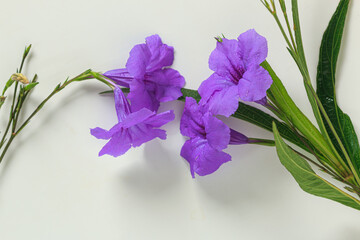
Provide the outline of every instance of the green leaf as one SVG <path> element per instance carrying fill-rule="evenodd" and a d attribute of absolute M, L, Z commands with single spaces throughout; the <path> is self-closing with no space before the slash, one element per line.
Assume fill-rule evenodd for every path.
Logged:
<path fill-rule="evenodd" d="M 4 88 L 3 91 L 2 95 L 4 95 L 8 88 L 11 87 L 11 86 L 14 82 L 15 81 L 10 78 L 6 83 Z"/>
<path fill-rule="evenodd" d="M 184 101 L 186 97 L 190 97 L 194 98 L 198 103 L 200 101 L 201 97 L 197 91 L 195 90 L 183 88 L 182 87 L 181 91 L 183 95 L 184 96 L 182 96 L 177 100 Z"/>
<path fill-rule="evenodd" d="M 306 192 L 321 197 L 333 200 L 340 203 L 353 208 L 360 210 L 360 201 L 343 191 L 338 188 L 316 174 L 312 169 L 308 162 L 301 157 L 297 154 L 290 148 L 286 144 L 282 139 L 277 128 L 275 123 L 273 123 L 273 129 L 277 153 L 280 160 L 282 164 L 292 175 L 301 188 Z"/>
<path fill-rule="evenodd" d="M 307 140 L 313 144 L 308 144 L 315 153 L 319 155 L 326 156 L 321 158 L 323 162 L 335 168 L 337 163 L 333 159 L 337 160 L 328 144 L 326 140 L 319 131 L 312 123 L 301 111 L 296 105 L 289 95 L 281 81 L 267 61 L 265 61 L 260 65 L 267 70 L 272 78 L 273 82 L 269 90 L 267 95 L 286 116 L 293 126 L 300 131 Z M 272 123 L 270 123 L 270 127 L 272 128 Z M 281 134 L 280 127 L 279 129 Z M 305 150 L 309 151 L 308 149 Z"/>
<path fill-rule="evenodd" d="M 30 83 L 24 87 L 24 91 L 28 91 L 32 89 L 38 84 L 40 83 L 38 82 L 33 82 L 31 83 Z"/>
<path fill-rule="evenodd" d="M 346 114 L 338 107 L 336 97 L 335 81 L 337 60 L 338 59 L 345 22 L 350 0 L 341 0 L 324 33 L 320 49 L 319 59 L 317 75 L 317 93 L 321 102 L 322 103 L 327 114 L 339 137 L 345 148 L 358 175 L 360 174 L 360 149 L 358 139 L 352 123 L 350 117 Z M 344 156 L 339 145 L 329 127 L 324 119 L 325 126 L 332 142 L 342 157 Z"/>
<path fill-rule="evenodd" d="M 239 119 L 246 121 L 269 131 L 272 132 L 272 124 L 274 121 L 278 125 L 281 136 L 291 142 L 302 148 L 307 151 L 310 151 L 306 146 L 292 130 L 292 129 L 285 124 L 279 121 L 270 115 L 256 108 L 243 103 L 239 102 L 239 106 L 236 112 L 232 116 Z M 185 101 L 185 97 L 192 97 L 198 102 L 201 98 L 199 94 L 196 90 L 187 89 L 183 88 L 182 90 L 183 96 L 177 100 Z M 305 140 L 308 145 L 312 147 L 311 143 Z"/>

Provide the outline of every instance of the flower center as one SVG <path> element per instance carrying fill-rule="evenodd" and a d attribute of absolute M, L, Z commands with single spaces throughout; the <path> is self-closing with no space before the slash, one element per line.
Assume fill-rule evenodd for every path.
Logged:
<path fill-rule="evenodd" d="M 245 72 L 245 69 L 243 68 L 237 68 L 233 66 L 233 67 L 229 72 L 231 76 L 231 81 L 235 84 L 237 85 L 240 79 L 242 79 Z"/>

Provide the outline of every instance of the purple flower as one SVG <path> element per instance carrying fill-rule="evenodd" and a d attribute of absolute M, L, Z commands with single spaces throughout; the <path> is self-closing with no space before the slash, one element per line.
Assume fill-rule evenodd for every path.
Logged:
<path fill-rule="evenodd" d="M 130 52 L 130 55 L 125 69 L 118 69 L 107 71 L 104 75 L 122 86 L 131 88 L 128 97 L 131 102 L 131 108 L 135 111 L 139 110 L 145 107 L 153 111 L 157 111 L 160 103 L 175 100 L 181 96 L 182 96 L 181 89 L 185 84 L 184 78 L 176 70 L 169 68 L 165 68 L 172 65 L 174 58 L 174 48 L 162 43 L 161 38 L 157 35 L 153 35 L 146 38 L 146 43 L 135 45 Z"/>
<path fill-rule="evenodd" d="M 136 147 L 157 137 L 161 139 L 166 139 L 166 133 L 163 129 L 157 129 L 175 118 L 173 111 L 169 111 L 158 114 L 148 109 L 144 108 L 136 112 L 132 112 L 130 105 L 128 101 L 119 87 L 115 87 L 114 94 L 116 111 L 118 119 L 118 123 L 109 130 L 98 128 L 91 129 L 91 134 L 97 138 L 109 140 L 107 144 L 103 147 L 99 153 L 99 156 L 106 154 L 116 157 L 121 155 L 128 151 L 132 147 Z"/>
<path fill-rule="evenodd" d="M 270 87 L 272 83 L 272 79 L 266 70 L 259 65 L 266 59 L 267 53 L 267 42 L 265 38 L 257 34 L 255 30 L 249 30 L 240 35 L 237 40 L 229 40 L 224 38 L 220 43 L 218 40 L 216 48 L 211 54 L 209 60 L 209 68 L 215 72 L 209 78 L 202 83 L 199 89 L 199 93 L 202 98 L 201 103 L 207 103 L 211 112 L 216 115 L 218 114 L 226 116 L 229 116 L 235 112 L 238 106 L 239 99 L 246 101 L 258 101 L 266 97 L 266 92 Z"/>
<path fill-rule="evenodd" d="M 195 173 L 201 176 L 210 174 L 217 170 L 222 164 L 231 160 L 231 156 L 223 151 L 230 144 L 243 144 L 248 143 L 248 138 L 245 136 L 231 129 L 210 113 L 207 105 L 197 104 L 195 99 L 187 97 L 183 114 L 180 125 L 181 134 L 190 138 L 190 139 L 186 141 L 181 150 L 181 156 L 185 158 L 189 163 L 192 176 L 195 177 Z"/>

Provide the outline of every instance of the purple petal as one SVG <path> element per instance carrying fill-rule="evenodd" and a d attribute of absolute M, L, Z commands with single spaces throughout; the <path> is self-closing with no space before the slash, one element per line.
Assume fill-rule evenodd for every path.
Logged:
<path fill-rule="evenodd" d="M 189 162 L 191 174 L 194 179 L 195 177 L 195 168 L 194 170 L 195 161 L 197 160 L 196 155 L 194 155 L 196 147 L 201 144 L 206 144 L 206 139 L 196 138 L 195 139 L 187 140 L 182 147 L 180 155 Z"/>
<path fill-rule="evenodd" d="M 128 61 L 127 59 L 126 67 L 129 73 L 135 78 L 143 78 L 145 74 L 147 67 L 150 62 L 151 57 L 151 53 L 148 48 L 146 44 L 139 44 L 134 46 L 130 52 L 130 55 Z"/>
<path fill-rule="evenodd" d="M 145 124 L 140 124 L 133 126 L 128 129 L 128 133 L 131 139 L 133 147 L 137 147 L 147 142 L 152 140 L 157 137 L 161 139 L 166 139 L 166 133 L 164 130 L 160 129 L 154 129 L 150 127 Z"/>
<path fill-rule="evenodd" d="M 238 87 L 232 82 L 223 77 L 220 76 L 215 73 L 214 72 L 207 80 L 203 81 L 198 90 L 198 91 L 202 98 L 199 104 L 207 104 L 211 113 L 215 115 L 223 115 L 228 117 L 234 113 L 238 107 L 239 96 L 238 93 Z"/>
<path fill-rule="evenodd" d="M 217 150 L 211 147 L 204 139 L 198 138 L 194 138 L 186 141 L 181 150 L 181 156 L 185 158 L 189 163 L 192 176 L 195 177 L 195 173 L 201 176 L 207 175 L 212 173 L 216 171 L 222 164 L 231 160 L 231 156 L 228 154 Z"/>
<path fill-rule="evenodd" d="M 249 143 L 249 138 L 244 135 L 232 129 L 230 129 L 230 140 L 229 144 L 234 145 L 238 145 L 245 144 Z"/>
<path fill-rule="evenodd" d="M 112 133 L 110 131 L 97 127 L 98 128 L 90 129 L 91 136 L 92 135 L 97 138 L 100 139 L 110 139 L 112 135 Z"/>
<path fill-rule="evenodd" d="M 182 135 L 187 136 L 192 138 L 195 137 L 201 136 L 205 136 L 206 133 L 203 124 L 203 113 L 199 107 L 199 106 L 196 101 L 196 100 L 190 97 L 186 97 L 185 105 L 182 117 L 180 123 L 180 130 Z"/>
<path fill-rule="evenodd" d="M 172 121 L 175 119 L 175 115 L 173 110 L 171 110 L 158 114 L 154 115 L 145 120 L 144 123 L 150 125 L 154 127 L 160 127 L 171 121 Z"/>
<path fill-rule="evenodd" d="M 227 162 L 231 161 L 231 156 L 228 154 L 224 152 L 214 149 L 207 144 L 206 143 L 203 147 L 198 150 L 200 153 L 199 158 L 194 165 L 194 167 L 195 171 L 198 175 L 203 176 L 210 174 L 214 172 L 223 164 Z"/>
<path fill-rule="evenodd" d="M 122 130 L 122 124 L 121 122 L 116 124 L 109 130 L 106 130 L 98 127 L 93 129 L 91 129 L 91 134 L 97 138 L 100 139 L 109 139 L 116 133 Z"/>
<path fill-rule="evenodd" d="M 126 130 L 122 130 L 113 135 L 112 137 L 107 144 L 103 147 L 99 153 L 99 156 L 106 154 L 110 155 L 114 157 L 117 157 L 127 152 L 131 147 L 131 143 L 129 137 L 127 137 L 127 133 Z"/>
<path fill-rule="evenodd" d="M 266 92 L 270 87 L 272 83 L 272 80 L 269 74 L 266 70 L 259 66 L 253 66 L 252 68 L 245 72 L 244 76 L 243 77 L 239 82 L 238 86 L 240 99 L 244 101 L 256 101 L 260 100 L 265 97 L 266 97 Z"/>
<path fill-rule="evenodd" d="M 214 71 L 219 75 L 225 77 L 229 79 L 240 79 L 244 70 L 244 65 L 238 54 L 239 50 L 238 41 L 233 39 L 231 40 L 224 38 L 222 42 L 218 42 L 215 50 L 211 54 L 209 60 L 209 65 L 210 69 Z"/>
<path fill-rule="evenodd" d="M 153 83 L 154 90 L 156 99 L 161 102 L 173 101 L 177 99 L 182 96 L 181 89 L 185 84 L 185 80 L 183 76 L 181 76 L 179 72 L 173 69 L 167 68 L 168 69 L 158 70 L 146 76 L 146 81 L 149 81 Z"/>
<path fill-rule="evenodd" d="M 109 142 L 103 147 L 99 154 L 99 156 L 106 154 L 116 157 L 121 155 L 125 153 L 131 146 L 137 147 L 157 137 L 161 139 L 166 139 L 166 132 L 161 129 L 153 129 L 154 126 L 146 123 L 149 118 L 149 114 L 152 116 L 156 114 L 147 109 L 143 109 L 143 110 L 133 113 L 128 116 L 129 118 L 122 122 L 117 123 L 115 126 L 108 131 L 98 128 L 93 129 L 91 133 L 96 137 L 104 139 L 108 139 L 111 138 Z M 154 125 L 159 124 L 157 125 L 164 124 L 164 118 L 170 119 L 167 113 L 162 115 L 158 118 L 159 122 L 155 122 L 155 119 L 152 119 Z"/>
<path fill-rule="evenodd" d="M 133 78 L 129 73 L 127 69 L 116 69 L 105 72 L 103 75 L 112 80 L 117 84 L 121 86 L 129 88 L 129 84 L 130 84 Z"/>
<path fill-rule="evenodd" d="M 211 98 L 214 93 L 221 90 L 226 87 L 234 86 L 236 84 L 231 81 L 231 80 L 214 73 L 207 79 L 202 82 L 198 90 L 202 100 L 206 102 Z"/>
<path fill-rule="evenodd" d="M 147 67 L 147 72 L 150 72 L 162 69 L 163 67 L 170 66 L 172 65 L 174 58 L 174 51 L 173 47 L 167 45 L 162 43 L 161 38 L 157 35 L 153 35 L 146 38 L 146 44 L 151 54 L 151 59 L 148 66 Z"/>
<path fill-rule="evenodd" d="M 131 110 L 133 111 L 137 111 L 143 108 L 147 108 L 152 111 L 157 111 L 160 105 L 159 101 L 155 98 L 154 94 L 156 94 L 152 91 L 149 91 L 149 84 L 145 85 L 145 84 L 142 80 L 134 79 L 130 85 L 130 92 L 128 95 L 128 97 L 131 102 Z"/>
<path fill-rule="evenodd" d="M 124 94 L 120 88 L 119 87 L 115 87 L 114 92 L 115 107 L 117 114 L 119 122 L 123 121 L 130 113 L 130 105 Z"/>
<path fill-rule="evenodd" d="M 251 29 L 242 34 L 238 37 L 239 45 L 239 54 L 242 59 L 243 59 L 247 66 L 251 64 L 255 64 L 258 65 L 263 62 L 266 58 L 268 53 L 267 40 L 256 32 L 254 29 Z"/>
<path fill-rule="evenodd" d="M 206 138 L 210 146 L 217 150 L 221 150 L 227 148 L 228 145 L 230 140 L 230 130 L 228 126 L 226 125 L 220 120 L 208 113 L 204 115 L 204 123 L 206 134 Z"/>
<path fill-rule="evenodd" d="M 142 108 L 141 110 L 134 112 L 130 114 L 121 122 L 121 126 L 124 128 L 128 128 L 132 126 L 136 125 L 140 123 L 143 123 L 144 121 L 152 116 L 156 115 L 156 113 L 146 108 Z"/>

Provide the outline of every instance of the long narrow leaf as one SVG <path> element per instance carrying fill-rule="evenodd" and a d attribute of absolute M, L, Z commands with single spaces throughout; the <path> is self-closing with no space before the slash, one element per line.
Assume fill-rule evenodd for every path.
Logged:
<path fill-rule="evenodd" d="M 301 157 L 288 147 L 281 137 L 275 123 L 273 125 L 273 129 L 276 147 L 278 156 L 281 162 L 284 166 L 292 175 L 301 188 L 306 192 L 321 197 L 333 200 L 340 203 L 353 208 L 360 210 L 360 201 L 335 186 L 319 176 L 314 172 L 308 162 Z"/>
<path fill-rule="evenodd" d="M 344 28 L 347 13 L 350 0 L 341 0 L 324 33 L 320 49 L 317 77 L 317 93 L 326 111 L 328 116 L 347 152 L 358 174 L 359 174 L 360 164 L 360 150 L 358 140 L 353 125 L 349 116 L 343 112 L 337 105 L 335 83 L 336 69 L 337 61 L 340 49 Z M 326 123 L 325 125 L 328 133 L 335 147 L 342 156 L 341 149 L 333 134 Z"/>

